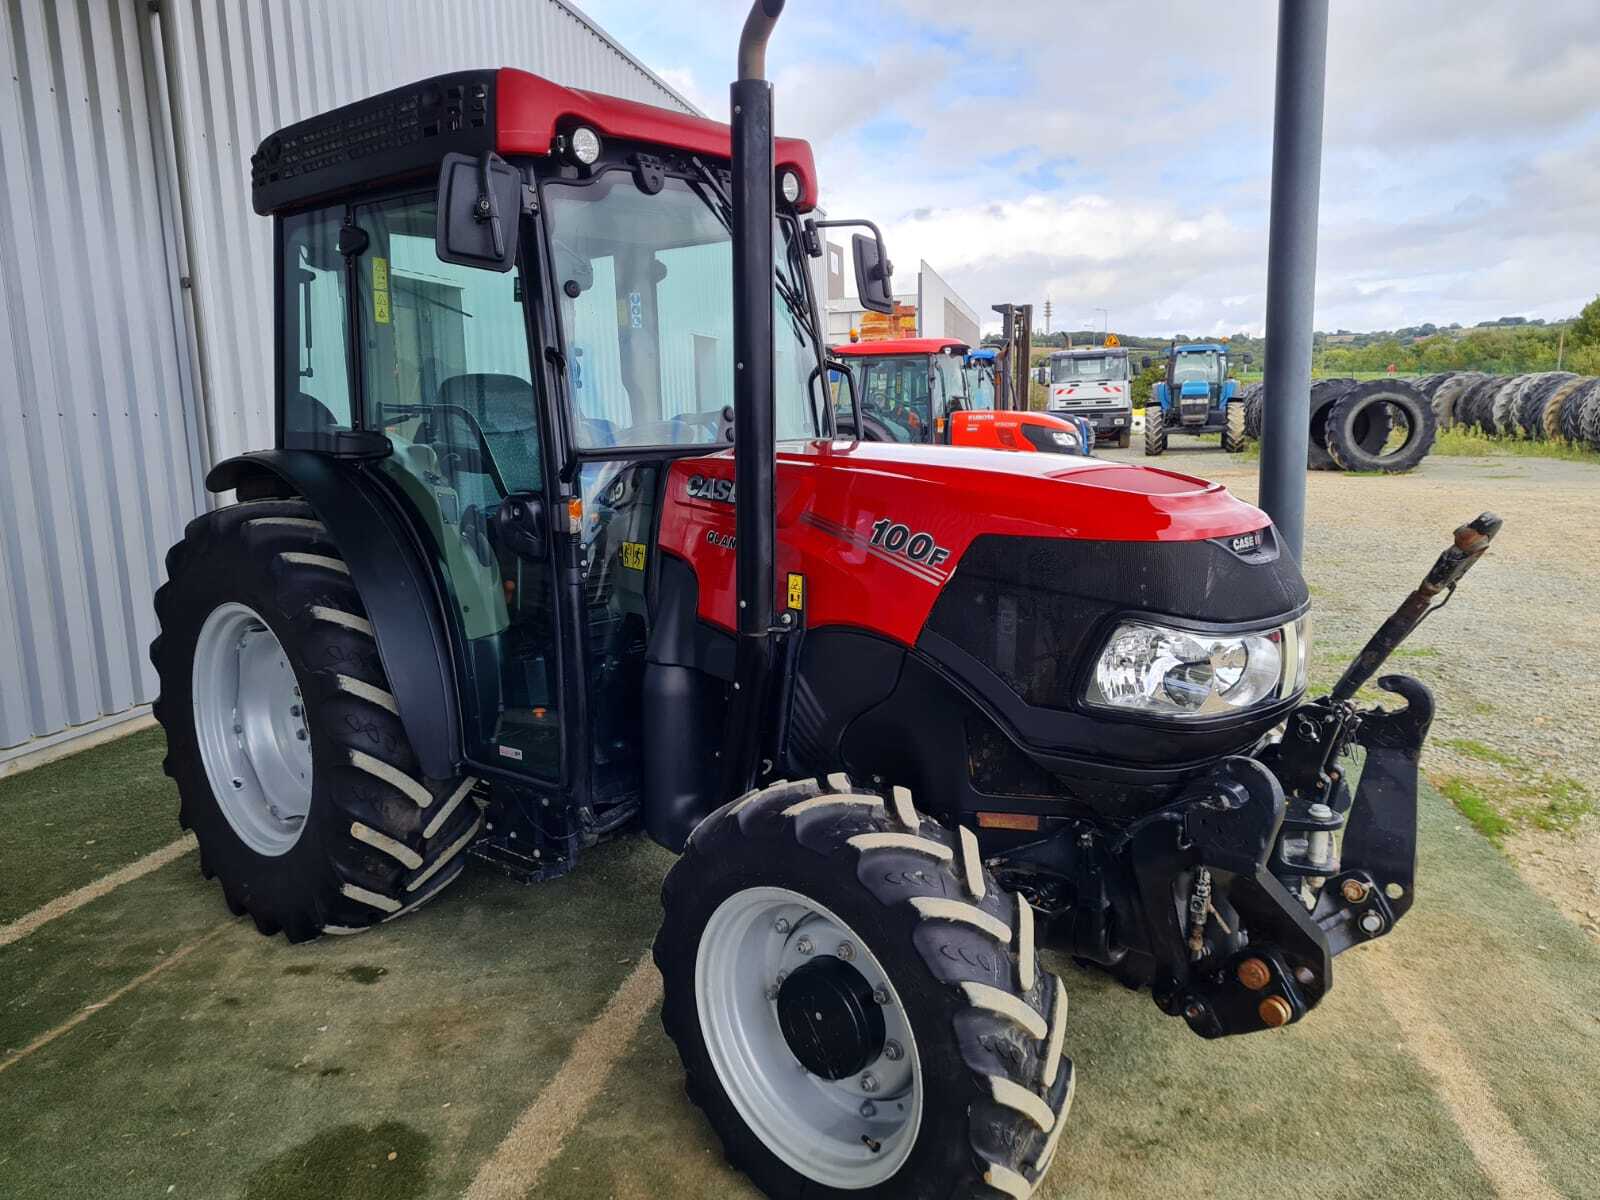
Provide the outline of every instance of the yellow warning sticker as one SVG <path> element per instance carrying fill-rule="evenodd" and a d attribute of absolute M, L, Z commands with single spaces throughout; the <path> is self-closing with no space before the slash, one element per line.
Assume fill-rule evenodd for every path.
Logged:
<path fill-rule="evenodd" d="M 373 257 L 371 261 L 371 284 L 373 295 L 374 321 L 378 324 L 390 324 L 391 318 L 389 283 L 389 265 L 385 257 Z"/>
<path fill-rule="evenodd" d="M 622 565 L 626 568 L 641 571 L 645 568 L 646 558 L 646 547 L 643 543 L 633 542 L 623 542 L 621 549 Z"/>
<path fill-rule="evenodd" d="M 802 574 L 790 572 L 787 576 L 787 607 L 792 610 L 801 610 L 804 605 L 804 579 Z"/>

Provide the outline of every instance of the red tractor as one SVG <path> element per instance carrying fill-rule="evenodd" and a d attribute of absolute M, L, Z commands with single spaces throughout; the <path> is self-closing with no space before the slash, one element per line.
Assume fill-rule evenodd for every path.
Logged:
<path fill-rule="evenodd" d="M 1077 422 L 1036 413 L 1004 411 L 995 407 L 996 389 L 979 390 L 968 344 L 949 338 L 913 338 L 835 345 L 833 355 L 849 369 L 850 387 L 841 387 L 837 369 L 833 383 L 836 421 L 841 433 L 857 434 L 865 441 L 978 446 L 1032 452 L 1087 454 L 1093 450 L 1093 434 Z"/>
<path fill-rule="evenodd" d="M 1390 931 L 1414 900 L 1416 759 L 1432 713 L 1427 689 L 1404 676 L 1380 681 L 1408 702 L 1402 712 L 1358 711 L 1349 698 L 1404 629 L 1390 629 L 1330 698 L 1306 699 L 1308 591 L 1265 516 L 1213 484 L 1143 467 L 957 447 L 941 450 L 837 438 L 808 258 L 821 253 L 811 150 L 773 135 L 763 48 L 782 4 L 759 0 L 744 30 L 730 126 L 561 86 L 513 69 L 458 72 L 358 102 L 273 133 L 253 157 L 254 206 L 271 217 L 276 255 L 276 445 L 216 464 L 207 484 L 238 501 L 198 517 L 170 553 L 152 655 L 181 813 L 230 908 L 292 941 L 360 931 L 410 912 L 456 879 L 471 853 L 531 881 L 570 872 L 594 843 L 639 828 L 683 855 L 666 878 L 656 955 L 665 983 L 663 1018 L 699 1103 L 735 1161 L 771 1196 L 1028 1196 L 1051 1165 L 1073 1096 L 1065 988 L 1039 956 L 1046 946 L 1105 969 L 1208 1039 L 1301 1021 L 1330 988 L 1332 956 Z M 861 295 L 888 304 L 884 249 L 875 234 L 854 244 Z M 1485 524 L 1439 569 L 1442 588 L 1487 544 Z M 1367 762 L 1354 796 L 1341 757 L 1360 744 Z"/>

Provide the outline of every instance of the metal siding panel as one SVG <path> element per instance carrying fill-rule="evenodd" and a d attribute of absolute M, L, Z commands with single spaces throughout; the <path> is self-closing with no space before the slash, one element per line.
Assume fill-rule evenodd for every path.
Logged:
<path fill-rule="evenodd" d="M 12 0 L 0 6 L 0 59 L 11 71 L 8 103 L 0 108 L 0 188 L 7 219 L 0 223 L 0 368 L 9 378 L 0 399 L 0 751 L 150 700 L 157 684 L 144 651 L 155 630 L 150 598 L 160 579 L 161 556 L 193 511 L 195 495 L 181 356 L 140 29 L 135 6 Z"/>

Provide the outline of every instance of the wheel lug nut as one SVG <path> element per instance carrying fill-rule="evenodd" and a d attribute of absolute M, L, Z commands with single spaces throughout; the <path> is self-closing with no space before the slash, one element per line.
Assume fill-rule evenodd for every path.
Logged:
<path fill-rule="evenodd" d="M 871 1101 L 864 1101 L 861 1105 L 859 1110 L 861 1117 L 869 1119 L 875 1116 L 877 1112 L 877 1106 Z"/>
<path fill-rule="evenodd" d="M 881 986 L 874 989 L 873 994 L 873 1001 L 880 1006 L 886 1006 L 891 1002 L 887 988 Z"/>
<path fill-rule="evenodd" d="M 814 950 L 813 944 L 808 937 L 802 936 L 797 940 L 795 948 L 798 953 L 803 956 L 810 955 Z"/>
<path fill-rule="evenodd" d="M 896 1041 L 891 1040 L 885 1043 L 883 1054 L 886 1059 L 893 1062 L 901 1060 L 904 1054 L 903 1047 Z"/>
<path fill-rule="evenodd" d="M 840 942 L 837 952 L 837 957 L 845 961 L 851 961 L 855 956 L 855 951 L 853 946 L 849 941 Z"/>
<path fill-rule="evenodd" d="M 788 919 L 783 917 L 779 917 L 774 924 L 775 931 L 780 934 L 787 934 L 791 930 L 791 925 Z"/>
<path fill-rule="evenodd" d="M 299 704 L 291 705 L 290 711 L 290 715 L 297 718 L 301 716 L 302 710 Z"/>
<path fill-rule="evenodd" d="M 875 1092 L 878 1088 L 878 1080 L 869 1072 L 862 1075 L 859 1082 L 862 1091 L 869 1093 Z"/>
<path fill-rule="evenodd" d="M 778 984 L 770 984 L 765 990 L 765 997 L 769 1002 L 774 1001 L 778 998 L 780 987 Z"/>
<path fill-rule="evenodd" d="M 1384 925 L 1383 917 L 1376 910 L 1367 910 L 1359 919 L 1359 925 L 1362 931 L 1370 936 L 1375 936 L 1382 932 Z"/>
<path fill-rule="evenodd" d="M 234 734 L 239 735 L 243 733 L 243 729 L 242 724 L 235 723 L 233 727 Z"/>
<path fill-rule="evenodd" d="M 233 787 L 237 790 L 242 789 L 243 785 L 243 780 L 239 778 L 233 778 L 231 782 Z"/>
<path fill-rule="evenodd" d="M 301 729 L 296 732 L 297 739 L 303 741 L 309 740 L 307 730 Z"/>

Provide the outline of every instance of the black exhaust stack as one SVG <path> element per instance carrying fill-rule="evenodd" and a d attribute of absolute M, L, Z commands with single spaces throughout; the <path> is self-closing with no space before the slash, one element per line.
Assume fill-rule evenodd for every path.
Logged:
<path fill-rule="evenodd" d="M 766 47 L 785 0 L 756 0 L 743 27 L 738 54 L 738 76 L 730 91 L 731 105 L 733 347 L 734 351 L 737 626 L 738 632 L 735 691 L 729 710 L 724 745 L 724 798 L 731 798 L 754 786 L 761 755 L 761 725 L 773 652 L 775 536 L 775 470 L 773 320 L 773 276 L 774 169 L 772 88 L 764 76 Z"/>

